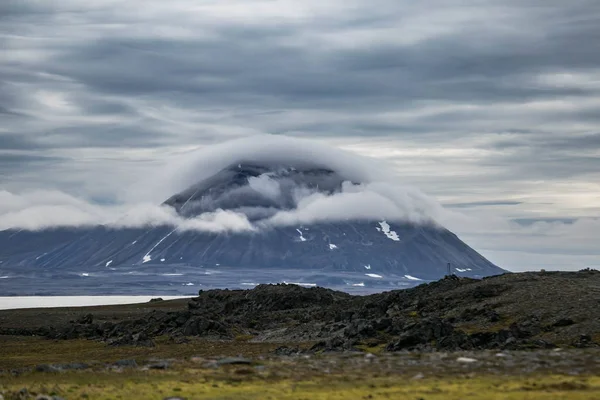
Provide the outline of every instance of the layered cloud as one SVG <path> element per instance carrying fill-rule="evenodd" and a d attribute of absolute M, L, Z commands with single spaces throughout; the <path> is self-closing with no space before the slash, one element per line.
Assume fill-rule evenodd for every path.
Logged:
<path fill-rule="evenodd" d="M 349 220 L 374 220 L 407 221 L 417 223 L 432 223 L 442 209 L 436 202 L 415 188 L 404 187 L 392 181 L 388 164 L 307 140 L 263 135 L 236 140 L 213 146 L 181 156 L 166 166 L 149 174 L 151 178 L 143 177 L 140 184 L 132 186 L 124 198 L 135 199 L 119 204 L 97 204 L 57 191 L 35 191 L 17 195 L 6 191 L 0 192 L 0 229 L 44 229 L 54 227 L 103 225 L 121 228 L 163 225 L 170 225 L 182 230 L 217 231 L 249 231 L 275 226 Z M 179 215 L 174 208 L 160 204 L 176 192 L 199 183 L 209 194 L 202 197 L 202 203 L 211 206 L 208 210 L 185 218 Z M 300 181 L 277 177 L 277 168 L 323 169 L 332 173 L 339 182 L 332 190 L 324 191 Z M 214 176 L 224 169 L 242 163 L 250 163 L 272 168 L 268 172 L 247 178 L 240 184 L 226 187 L 218 192 L 218 198 L 212 198 L 211 184 L 231 184 L 215 180 Z M 239 198 L 239 204 L 232 206 L 218 206 L 218 200 L 231 204 L 231 198 Z M 152 203 L 147 202 L 153 194 L 162 200 Z M 186 207 L 196 193 L 192 187 L 192 196 L 184 202 Z M 247 217 L 257 221 L 254 225 Z"/>
<path fill-rule="evenodd" d="M 40 230 L 64 227 L 88 227 L 100 225 L 116 228 L 132 228 L 158 226 L 172 226 L 182 231 L 193 230 L 211 232 L 240 231 L 249 231 L 254 229 L 247 219 L 245 215 L 225 210 L 207 213 L 191 219 L 181 218 L 171 207 L 147 203 L 112 205 L 101 205 L 79 199 L 61 192 L 49 191 L 38 191 L 15 194 L 0 190 L 0 230 L 12 229 L 23 230 Z"/>
<path fill-rule="evenodd" d="M 528 229 L 532 225 L 563 232 L 560 247 L 567 260 L 581 266 L 600 263 L 594 245 L 583 248 L 575 229 L 600 215 L 600 171 L 600 125 L 597 111 L 600 104 L 600 47 L 597 1 L 484 0 L 470 3 L 435 0 L 423 4 L 405 0 L 303 1 L 260 1 L 198 2 L 190 0 L 51 2 L 25 0 L 0 3 L 0 190 L 20 194 L 37 190 L 68 193 L 91 204 L 138 204 L 146 198 L 152 205 L 186 182 L 167 182 L 159 189 L 142 178 L 198 146 L 264 133 L 307 137 L 390 162 L 396 182 L 416 186 L 453 210 L 480 220 L 500 221 Z M 517 255 L 512 231 L 501 229 L 492 240 L 483 221 L 480 228 L 466 231 L 461 224 L 450 227 L 498 264 L 555 264 L 556 257 L 545 252 L 557 242 L 533 232 L 520 236 L 518 245 L 529 247 Z M 85 206 L 66 216 L 83 222 L 97 220 L 107 207 L 92 212 Z M 131 187 L 141 187 L 136 196 Z"/>

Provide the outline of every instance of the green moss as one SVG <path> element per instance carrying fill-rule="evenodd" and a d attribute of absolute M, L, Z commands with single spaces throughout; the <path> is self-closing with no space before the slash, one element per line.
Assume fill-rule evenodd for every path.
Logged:
<path fill-rule="evenodd" d="M 386 344 L 378 344 L 374 345 L 366 344 L 361 344 L 354 346 L 358 349 L 367 353 L 378 355 L 384 352 L 386 347 Z"/>
<path fill-rule="evenodd" d="M 494 323 L 469 323 L 457 324 L 457 328 L 468 334 L 481 333 L 496 333 L 503 330 L 506 330 L 516 321 L 512 318 L 501 317 L 499 321 Z"/>
<path fill-rule="evenodd" d="M 255 337 L 253 336 L 255 335 L 245 334 L 239 334 L 235 336 L 234 340 L 238 342 L 247 342 Z"/>
<path fill-rule="evenodd" d="M 562 399 L 577 400 L 597 398 L 600 394 L 600 377 L 544 376 L 517 377 L 483 376 L 472 378 L 435 378 L 418 380 L 400 379 L 396 376 L 388 377 L 367 377 L 359 379 L 337 375 L 324 377 L 311 377 L 299 380 L 278 379 L 252 376 L 231 380 L 206 377 L 203 371 L 188 371 L 147 373 L 137 372 L 127 374 L 93 373 L 70 373 L 57 375 L 30 375 L 4 380 L 1 387 L 6 399 L 17 398 L 13 395 L 25 386 L 31 393 L 40 394 L 48 393 L 49 387 L 59 396 L 105 400 L 118 398 L 156 400 L 171 396 L 199 399 L 351 399 L 417 399 L 438 400 L 469 399 L 514 400 L 526 398 L 530 400 Z"/>

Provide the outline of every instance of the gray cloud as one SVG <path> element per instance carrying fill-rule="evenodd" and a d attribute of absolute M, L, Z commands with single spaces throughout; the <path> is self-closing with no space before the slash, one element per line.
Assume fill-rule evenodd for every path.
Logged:
<path fill-rule="evenodd" d="M 61 189 L 90 198 L 120 198 L 124 186 L 141 179 L 149 165 L 157 165 L 191 147 L 264 132 L 309 137 L 393 162 L 399 180 L 417 185 L 446 204 L 463 204 L 463 210 L 484 209 L 505 219 L 574 218 L 598 214 L 600 139 L 600 30 L 598 26 L 600 7 L 595 0 L 581 0 L 567 4 L 559 0 L 483 0 L 469 4 L 437 0 L 423 4 L 407 1 L 308 1 L 201 3 L 185 0 L 132 2 L 118 7 L 108 2 L 82 2 L 71 0 L 51 3 L 25 0 L 0 3 L 0 45 L 4 51 L 0 66 L 0 188 L 15 190 L 40 187 Z M 485 246 L 484 233 L 468 237 Z"/>
<path fill-rule="evenodd" d="M 0 133 L 0 150 L 33 150 L 40 149 L 36 142 L 32 138 L 22 134 L 10 133 Z"/>
<path fill-rule="evenodd" d="M 521 202 L 508 200 L 492 200 L 490 201 L 481 201 L 473 202 L 459 203 L 455 203 L 445 204 L 444 206 L 448 208 L 469 208 L 474 207 L 497 206 L 512 206 L 521 204 Z"/>
<path fill-rule="evenodd" d="M 232 141 L 187 154 L 162 173 L 153 170 L 150 178 L 129 189 L 131 199 L 138 199 L 126 205 L 105 204 L 101 205 L 88 202 L 60 192 L 37 192 L 21 195 L 5 191 L 0 192 L 0 229 L 29 229 L 34 230 L 57 226 L 87 226 L 97 224 L 125 227 L 135 227 L 151 225 L 171 225 L 183 230 L 233 231 L 252 230 L 275 225 L 293 225 L 326 221 L 337 221 L 349 219 L 403 221 L 432 224 L 442 207 L 416 189 L 401 186 L 390 181 L 386 166 L 348 152 L 298 139 L 263 135 Z M 285 175 L 274 179 L 267 173 L 248 179 L 244 185 L 228 188 L 227 192 L 203 195 L 201 201 L 186 201 L 187 208 L 201 210 L 184 220 L 172 208 L 159 206 L 160 200 L 148 204 L 148 200 L 157 195 L 162 199 L 210 177 L 226 168 L 243 163 L 278 166 L 285 165 L 295 168 L 324 168 L 338 175 L 328 178 L 336 182 L 335 192 L 317 191 Z M 200 189 L 194 188 L 192 194 Z"/>

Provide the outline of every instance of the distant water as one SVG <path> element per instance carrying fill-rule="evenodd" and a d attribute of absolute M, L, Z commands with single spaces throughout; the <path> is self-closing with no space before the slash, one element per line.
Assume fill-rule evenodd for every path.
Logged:
<path fill-rule="evenodd" d="M 98 269 L 75 271 L 43 270 L 36 272 L 30 269 L 25 273 L 11 273 L 0 276 L 0 296 L 146 296 L 150 293 L 162 296 L 194 296 L 200 291 L 220 288 L 239 289 L 249 289 L 261 283 L 292 283 L 308 287 L 320 286 L 355 294 L 368 294 L 391 290 L 408 288 L 426 282 L 414 276 L 375 274 L 367 270 L 363 273 L 339 271 L 321 272 L 317 270 L 303 271 L 296 269 L 252 269 L 230 268 L 220 266 L 213 269 L 181 266 L 171 267 L 163 265 L 158 266 L 142 265 L 143 266 L 120 267 L 116 269 Z"/>
<path fill-rule="evenodd" d="M 105 305 L 126 304 L 145 303 L 158 296 L 14 296 L 12 297 L 0 297 L 0 310 L 28 308 L 74 307 Z M 159 296 L 164 300 L 170 300 L 187 296 Z"/>

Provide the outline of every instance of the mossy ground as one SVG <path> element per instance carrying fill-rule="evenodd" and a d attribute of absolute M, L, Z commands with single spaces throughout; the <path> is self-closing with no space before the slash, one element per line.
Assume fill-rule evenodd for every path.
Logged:
<path fill-rule="evenodd" d="M 345 376 L 334 376 L 305 378 L 300 380 L 276 379 L 245 373 L 235 373 L 240 369 L 233 369 L 228 377 L 206 376 L 203 370 L 184 370 L 116 373 L 112 372 L 97 373 L 81 372 L 72 372 L 57 374 L 46 374 L 34 373 L 15 378 L 6 378 L 0 386 L 7 398 L 25 386 L 30 392 L 58 395 L 68 399 L 132 399 L 161 400 L 171 395 L 191 399 L 363 399 L 422 399 L 433 400 L 472 399 L 528 399 L 532 400 L 553 399 L 566 399 L 571 400 L 600 398 L 600 377 L 541 376 L 515 377 L 488 376 L 468 377 L 438 377 L 415 380 L 403 376 L 357 378 Z"/>
<path fill-rule="evenodd" d="M 581 372 L 569 374 L 571 367 L 564 369 L 527 370 L 520 367 L 505 369 L 490 367 L 498 357 L 481 355 L 482 367 L 456 363 L 456 354 L 436 361 L 437 356 L 418 353 L 388 357 L 384 354 L 371 360 L 363 355 L 319 355 L 308 358 L 273 357 L 269 355 L 279 345 L 235 341 L 226 342 L 195 340 L 187 344 L 174 344 L 160 337 L 155 348 L 110 347 L 98 342 L 84 340 L 56 341 L 33 337 L 0 337 L 0 382 L 0 391 L 7 400 L 24 387 L 31 393 L 57 395 L 67 399 L 131 399 L 160 400 L 172 396 L 193 399 L 407 399 L 415 400 L 490 399 L 534 399 L 600 399 L 600 379 L 596 354 L 576 353 L 587 356 L 574 364 Z M 31 368 L 41 363 L 89 362 L 93 364 L 93 369 L 83 371 L 37 372 Z M 221 356 L 242 354 L 255 360 L 252 365 L 208 367 L 206 361 Z M 143 369 L 151 358 L 172 359 L 171 365 L 165 370 Z M 551 365 L 553 360 L 568 360 L 571 354 L 543 353 L 537 363 Z M 110 363 L 120 359 L 136 359 L 138 368 L 113 368 Z M 16 375 L 10 370 L 20 370 Z"/>
<path fill-rule="evenodd" d="M 113 347 L 97 341 L 81 339 L 75 340 L 51 340 L 38 337 L 0 336 L 0 370 L 30 367 L 41 364 L 79 362 L 112 362 L 122 359 L 132 359 L 139 362 L 152 358 L 183 358 L 200 355 L 207 357 L 216 357 L 228 355 L 239 355 L 252 358 L 273 351 L 282 344 L 270 343 L 252 343 L 245 341 L 216 341 L 192 339 L 189 343 L 181 344 L 173 344 L 165 337 L 155 338 L 156 347 L 141 347 L 127 346 Z"/>

